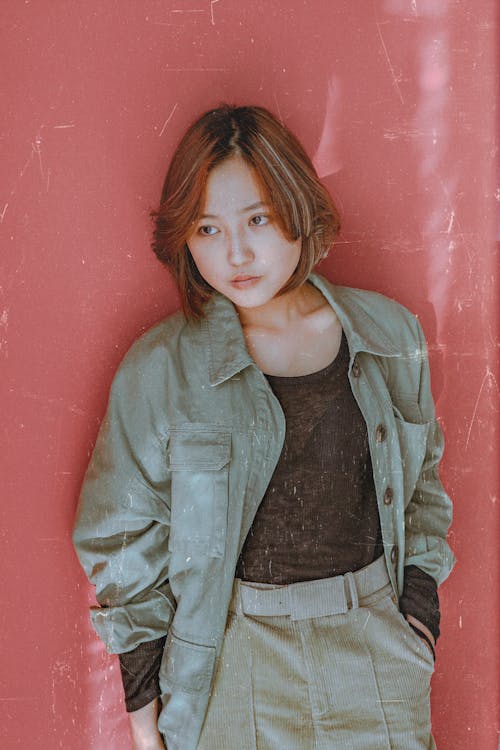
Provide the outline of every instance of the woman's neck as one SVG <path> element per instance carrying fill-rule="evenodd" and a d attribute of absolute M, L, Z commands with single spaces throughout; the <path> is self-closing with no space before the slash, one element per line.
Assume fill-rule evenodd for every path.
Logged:
<path fill-rule="evenodd" d="M 311 284 L 307 283 L 285 295 L 273 298 L 270 302 L 258 308 L 248 308 L 238 310 L 248 351 L 259 368 L 268 375 L 289 376 L 299 376 L 314 372 L 324 367 L 334 359 L 339 349 L 342 331 L 341 325 L 333 309 L 324 296 Z"/>
<path fill-rule="evenodd" d="M 326 301 L 322 294 L 310 282 L 306 282 L 299 287 L 274 297 L 263 305 L 249 308 L 237 307 L 237 311 L 243 328 L 256 328 L 276 330 L 286 330 L 292 325 L 303 320 L 325 305 Z"/>

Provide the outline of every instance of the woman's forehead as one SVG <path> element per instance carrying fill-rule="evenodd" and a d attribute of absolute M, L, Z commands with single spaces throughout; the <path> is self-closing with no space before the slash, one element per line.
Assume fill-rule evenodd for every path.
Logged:
<path fill-rule="evenodd" d="M 253 210 L 267 203 L 268 197 L 254 168 L 240 156 L 235 155 L 226 159 L 211 170 L 207 179 L 202 202 L 202 214 L 217 214 L 226 210 L 237 211 Z"/>

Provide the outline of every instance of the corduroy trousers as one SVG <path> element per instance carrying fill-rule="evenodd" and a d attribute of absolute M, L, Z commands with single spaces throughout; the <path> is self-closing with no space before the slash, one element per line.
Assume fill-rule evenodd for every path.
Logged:
<path fill-rule="evenodd" d="M 400 613 L 382 556 L 369 566 L 344 576 L 282 586 L 235 581 L 223 646 L 198 750 L 372 750 L 431 750 L 435 748 L 430 726 L 430 681 L 434 666 L 432 654 Z"/>

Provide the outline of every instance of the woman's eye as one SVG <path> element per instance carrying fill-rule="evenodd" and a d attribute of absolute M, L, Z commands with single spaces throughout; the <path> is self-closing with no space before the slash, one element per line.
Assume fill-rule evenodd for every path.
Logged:
<path fill-rule="evenodd" d="M 258 226 L 264 225 L 268 223 L 270 219 L 270 217 L 266 215 L 258 215 L 253 217 L 250 221 L 253 225 Z"/>
<path fill-rule="evenodd" d="M 211 236 L 217 233 L 218 231 L 216 227 L 209 225 L 206 225 L 199 227 L 198 231 L 201 235 L 206 236 Z"/>

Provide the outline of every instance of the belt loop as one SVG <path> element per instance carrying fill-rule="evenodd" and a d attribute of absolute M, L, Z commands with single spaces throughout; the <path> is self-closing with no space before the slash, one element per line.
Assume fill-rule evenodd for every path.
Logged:
<path fill-rule="evenodd" d="M 230 609 L 233 609 L 234 613 L 238 616 L 240 616 L 244 614 L 242 603 L 241 588 L 241 579 L 237 578 L 234 579 L 232 595 L 230 605 Z"/>
<path fill-rule="evenodd" d="M 351 602 L 351 608 L 354 609 L 360 608 L 359 607 L 358 591 L 357 593 L 355 578 L 353 573 L 349 571 L 349 572 L 345 573 L 344 578 L 347 580 L 348 584 Z"/>

